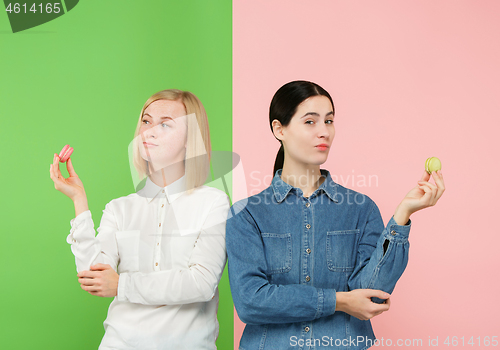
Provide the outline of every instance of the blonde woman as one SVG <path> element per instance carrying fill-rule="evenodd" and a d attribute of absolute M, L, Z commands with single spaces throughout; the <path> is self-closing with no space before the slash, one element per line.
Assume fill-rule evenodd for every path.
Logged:
<path fill-rule="evenodd" d="M 134 139 L 134 165 L 140 177 L 145 177 L 144 187 L 136 193 L 113 200 L 106 205 L 96 237 L 84 187 L 73 167 L 71 159 L 67 160 L 68 178 L 63 177 L 59 169 L 59 157 L 55 155 L 49 172 L 56 188 L 74 201 L 75 217 L 71 222 L 71 230 L 67 239 L 75 256 L 81 288 L 93 295 L 104 297 L 114 297 L 104 323 L 105 333 L 99 349 L 216 349 L 215 341 L 218 335 L 218 324 L 216 316 L 218 305 L 218 285 L 226 260 L 225 235 L 225 221 L 229 207 L 228 197 L 224 192 L 203 185 L 208 175 L 211 149 L 207 117 L 203 106 L 197 97 L 189 92 L 171 89 L 158 92 L 149 98 L 142 108 Z"/>

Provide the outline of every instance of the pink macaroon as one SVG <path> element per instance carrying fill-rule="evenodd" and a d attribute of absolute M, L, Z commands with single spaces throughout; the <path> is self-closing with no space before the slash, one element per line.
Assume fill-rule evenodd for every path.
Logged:
<path fill-rule="evenodd" d="M 68 145 L 65 145 L 59 154 L 60 162 L 64 163 L 65 162 L 67 161 L 73 152 L 73 148 L 71 147 L 67 144 Z"/>

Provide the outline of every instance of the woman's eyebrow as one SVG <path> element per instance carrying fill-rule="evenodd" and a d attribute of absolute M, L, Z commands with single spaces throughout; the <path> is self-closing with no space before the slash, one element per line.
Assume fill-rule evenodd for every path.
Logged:
<path fill-rule="evenodd" d="M 315 112 L 309 112 L 307 113 L 300 118 L 303 118 L 307 116 L 312 116 L 319 117 L 320 115 L 319 113 Z M 333 111 L 330 111 L 330 112 L 325 115 L 328 116 L 335 114 L 333 112 Z"/>
<path fill-rule="evenodd" d="M 313 112 L 309 112 L 307 113 L 300 118 L 303 118 L 307 116 L 314 116 L 319 117 L 319 113 Z"/>
<path fill-rule="evenodd" d="M 172 117 L 168 116 L 163 116 L 159 118 L 162 119 L 169 119 L 174 121 L 174 119 Z M 145 116 L 149 116 L 147 117 L 153 118 L 150 114 L 146 113 L 145 114 L 144 112 L 143 117 Z"/>

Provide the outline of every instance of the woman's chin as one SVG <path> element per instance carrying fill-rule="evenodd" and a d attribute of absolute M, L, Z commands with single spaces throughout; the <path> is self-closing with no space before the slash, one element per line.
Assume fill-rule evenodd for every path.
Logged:
<path fill-rule="evenodd" d="M 169 160 L 171 161 L 160 160 L 156 160 L 156 162 L 153 158 L 152 160 L 148 160 L 150 167 L 152 167 L 153 171 L 163 170 L 168 171 L 177 171 L 180 167 L 184 167 L 184 161 L 175 161 Z"/>
<path fill-rule="evenodd" d="M 326 162 L 328 157 L 327 156 L 325 157 L 320 157 L 316 158 L 311 161 L 310 160 L 311 165 L 318 166 L 320 166 Z"/>

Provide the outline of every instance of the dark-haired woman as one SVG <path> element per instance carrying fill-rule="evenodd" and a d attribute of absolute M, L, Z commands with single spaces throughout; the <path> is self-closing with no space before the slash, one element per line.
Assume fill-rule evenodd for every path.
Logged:
<path fill-rule="evenodd" d="M 234 204 L 232 212 L 237 214 L 227 221 L 226 238 L 230 284 L 236 309 L 240 318 L 246 325 L 240 344 L 240 350 L 323 349 L 366 349 L 375 344 L 375 337 L 369 320 L 390 308 L 390 296 L 408 261 L 410 215 L 418 210 L 435 205 L 445 190 L 442 172 L 432 173 L 435 184 L 430 182 L 430 175 L 424 172 L 419 183 L 404 197 L 385 227 L 378 207 L 369 197 L 334 183 L 328 171 L 319 168 L 326 161 L 335 134 L 333 101 L 328 92 L 316 84 L 304 81 L 294 81 L 282 86 L 273 97 L 270 108 L 270 124 L 274 135 L 281 143 L 274 169 L 275 175 L 270 186 L 259 194 Z"/>

